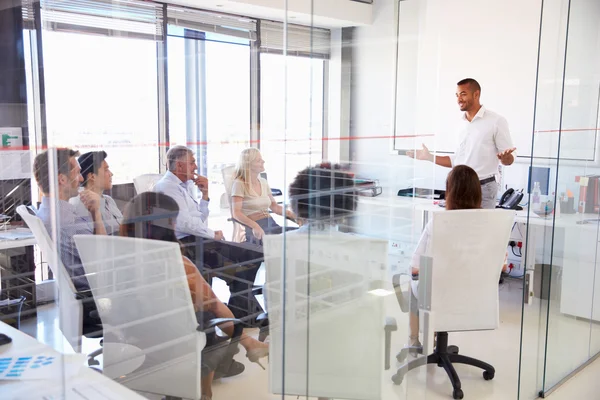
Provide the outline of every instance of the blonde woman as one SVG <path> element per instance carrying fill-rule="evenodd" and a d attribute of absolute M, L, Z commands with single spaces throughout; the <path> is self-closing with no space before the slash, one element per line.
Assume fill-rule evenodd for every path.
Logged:
<path fill-rule="evenodd" d="M 277 234 L 282 233 L 283 228 L 277 224 L 269 214 L 269 210 L 280 215 L 296 221 L 296 215 L 290 210 L 286 210 L 276 202 L 272 195 L 267 180 L 259 176 L 265 170 L 264 161 L 259 150 L 255 148 L 247 148 L 241 152 L 235 173 L 231 192 L 233 217 L 238 221 L 246 226 L 246 241 L 262 244 L 262 239 L 265 234 Z M 286 228 L 287 231 L 295 228 Z"/>

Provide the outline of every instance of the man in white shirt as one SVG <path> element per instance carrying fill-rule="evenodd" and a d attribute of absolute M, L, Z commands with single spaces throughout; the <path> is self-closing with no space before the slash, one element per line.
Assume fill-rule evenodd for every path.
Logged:
<path fill-rule="evenodd" d="M 113 174 L 106 160 L 108 154 L 104 151 L 96 151 L 83 154 L 77 159 L 81 168 L 81 174 L 83 178 L 82 187 L 98 194 L 100 198 L 100 210 L 105 227 L 108 235 L 119 235 L 119 230 L 123 217 L 121 212 L 112 198 L 104 193 L 112 188 L 112 178 Z M 69 203 L 75 206 L 77 215 L 84 217 L 88 216 L 89 212 L 78 195 L 70 199 Z"/>
<path fill-rule="evenodd" d="M 498 187 L 496 180 L 496 175 L 498 171 L 498 163 L 508 166 L 515 162 L 513 153 L 516 149 L 513 145 L 506 119 L 490 110 L 486 109 L 480 102 L 481 87 L 476 80 L 469 78 L 458 81 L 456 95 L 460 110 L 464 112 L 460 138 L 461 142 L 453 156 L 434 156 L 424 144 L 422 149 L 416 151 L 407 151 L 406 155 L 413 158 L 430 161 L 438 165 L 451 168 L 457 165 L 467 165 L 477 171 L 482 187 L 482 208 L 494 208 L 496 204 L 496 198 Z"/>
<path fill-rule="evenodd" d="M 216 275 L 230 280 L 229 285 L 231 296 L 228 305 L 237 318 L 245 317 L 248 313 L 248 299 L 259 266 L 263 259 L 262 249 L 258 246 L 250 244 L 228 242 L 224 240 L 223 232 L 219 230 L 213 230 L 208 227 L 209 203 L 208 178 L 196 174 L 197 166 L 193 152 L 185 146 L 173 146 L 167 153 L 167 172 L 154 186 L 153 191 L 162 193 L 174 199 L 179 207 L 179 213 L 175 223 L 175 233 L 178 240 L 185 244 L 184 249 L 187 256 L 199 267 L 205 267 L 219 271 Z M 200 191 L 201 196 L 198 200 L 196 191 Z M 224 268 L 226 264 L 235 264 L 230 267 Z"/>

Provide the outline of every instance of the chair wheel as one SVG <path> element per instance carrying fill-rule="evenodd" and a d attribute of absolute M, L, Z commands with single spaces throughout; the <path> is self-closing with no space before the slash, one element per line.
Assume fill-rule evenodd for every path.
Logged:
<path fill-rule="evenodd" d="M 484 370 L 483 375 L 484 380 L 492 380 L 494 378 L 495 374 L 494 372 L 485 371 Z"/>
<path fill-rule="evenodd" d="M 460 389 L 455 389 L 453 392 L 453 399 L 463 399 L 464 395 L 462 390 Z"/>
<path fill-rule="evenodd" d="M 407 357 L 409 348 L 403 348 L 396 356 L 397 361 L 402 363 L 403 362 L 404 362 Z"/>
<path fill-rule="evenodd" d="M 100 365 L 99 361 L 98 361 L 95 359 L 89 359 L 88 362 L 88 366 L 96 366 Z"/>
<path fill-rule="evenodd" d="M 454 345 L 451 345 L 447 347 L 447 352 L 450 354 L 459 354 L 459 347 Z"/>
<path fill-rule="evenodd" d="M 399 385 L 402 383 L 403 379 L 403 374 L 402 374 L 399 372 L 398 372 L 392 376 L 392 380 L 395 385 Z"/>

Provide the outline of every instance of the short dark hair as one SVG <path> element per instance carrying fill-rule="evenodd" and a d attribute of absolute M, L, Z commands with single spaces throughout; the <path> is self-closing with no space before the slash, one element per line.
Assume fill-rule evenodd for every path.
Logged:
<path fill-rule="evenodd" d="M 445 198 L 447 210 L 470 209 L 476 209 L 481 208 L 482 196 L 481 184 L 478 175 L 471 167 L 464 165 L 458 165 L 451 170 L 447 178 L 446 185 L 446 191 Z"/>
<path fill-rule="evenodd" d="M 480 85 L 475 79 L 471 78 L 467 78 L 460 80 L 457 84 L 457 86 L 465 85 L 469 85 L 470 89 L 474 92 L 477 91 L 481 92 L 481 87 Z"/>
<path fill-rule="evenodd" d="M 83 154 L 78 159 L 81 169 L 81 174 L 83 177 L 83 181 L 80 185 L 84 187 L 88 184 L 88 176 L 90 173 L 97 174 L 102 165 L 103 161 L 107 158 L 107 153 L 104 151 L 96 151 Z"/>
<path fill-rule="evenodd" d="M 174 226 L 171 222 L 177 218 L 179 212 L 179 208 L 175 200 L 168 196 L 162 193 L 152 192 L 143 192 L 135 197 L 126 204 L 124 211 L 124 218 L 121 224 L 119 232 L 120 236 L 133 237 L 148 239 L 178 242 L 174 230 Z"/>
<path fill-rule="evenodd" d="M 77 156 L 80 152 L 67 148 L 56 148 L 52 149 L 49 149 L 37 155 L 34 160 L 33 169 L 34 176 L 44 195 L 45 194 L 50 194 L 49 153 L 51 151 L 56 153 L 57 170 L 58 174 L 68 175 L 71 171 L 70 159 Z"/>
<path fill-rule="evenodd" d="M 292 209 L 299 218 L 313 220 L 318 220 L 330 218 L 335 218 L 349 214 L 356 209 L 354 175 L 339 165 L 332 165 L 328 163 L 323 163 L 314 167 L 309 167 L 299 172 L 290 186 L 289 191 Z"/>

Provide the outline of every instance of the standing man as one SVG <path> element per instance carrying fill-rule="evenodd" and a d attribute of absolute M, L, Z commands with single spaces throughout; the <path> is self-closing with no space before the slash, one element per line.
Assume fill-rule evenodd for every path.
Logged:
<path fill-rule="evenodd" d="M 482 188 L 482 208 L 495 208 L 498 187 L 496 176 L 498 169 L 498 163 L 508 166 L 515 162 L 513 153 L 516 149 L 513 145 L 506 119 L 498 114 L 485 108 L 480 102 L 481 87 L 475 79 L 467 78 L 458 82 L 456 94 L 458 105 L 464 113 L 462 117 L 463 123 L 460 133 L 461 142 L 453 156 L 434 156 L 424 144 L 421 150 L 413 151 L 407 151 L 406 156 L 420 160 L 427 160 L 444 167 L 451 168 L 457 165 L 466 165 L 474 169 L 478 174 Z"/>

